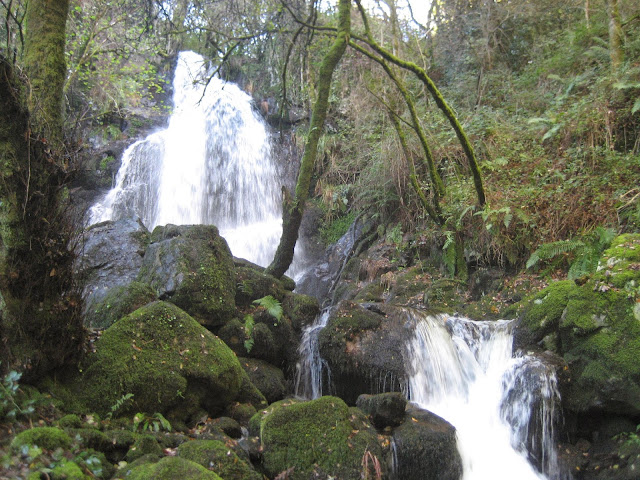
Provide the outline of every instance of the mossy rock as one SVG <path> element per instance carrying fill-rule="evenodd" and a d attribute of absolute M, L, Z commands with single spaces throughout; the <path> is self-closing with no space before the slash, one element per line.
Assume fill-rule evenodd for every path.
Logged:
<path fill-rule="evenodd" d="M 190 405 L 199 406 L 213 416 L 238 397 L 243 382 L 248 380 L 234 353 L 217 337 L 204 328 L 191 317 L 174 305 L 159 301 L 150 304 L 125 317 L 107 329 L 96 343 L 96 352 L 87 357 L 82 376 L 77 383 L 76 389 L 79 396 L 89 408 L 105 414 L 124 395 L 133 393 L 132 406 L 118 414 L 130 413 L 134 411 L 160 413 L 166 416 L 171 411 L 176 418 L 188 421 L 189 409 L 181 415 L 179 410 Z"/>
<path fill-rule="evenodd" d="M 75 462 L 67 460 L 63 460 L 53 468 L 48 478 L 50 478 L 54 480 L 58 479 L 73 480 L 84 480 L 90 478 L 89 476 L 85 476 L 82 470 Z"/>
<path fill-rule="evenodd" d="M 108 291 L 105 297 L 94 305 L 85 315 L 85 325 L 90 327 L 103 329 L 109 327 L 118 320 L 145 305 L 156 300 L 156 295 L 149 285 L 138 282 L 132 282 L 129 284 L 116 287 Z"/>
<path fill-rule="evenodd" d="M 131 446 L 125 457 L 128 462 L 131 462 L 143 456 L 148 455 L 156 456 L 158 458 L 163 457 L 163 451 L 156 439 L 150 435 L 140 435 Z"/>
<path fill-rule="evenodd" d="M 223 480 L 217 474 L 194 462 L 178 457 L 166 457 L 156 463 L 149 463 L 132 468 L 130 473 L 126 476 L 127 480 L 174 480 L 178 479 L 201 480 Z"/>
<path fill-rule="evenodd" d="M 267 474 L 272 478 L 291 467 L 295 467 L 288 478 L 295 480 L 314 478 L 340 478 L 341 480 L 360 479 L 362 472 L 361 461 L 367 450 L 379 459 L 383 456 L 374 428 L 357 415 L 353 414 L 344 402 L 340 398 L 327 396 L 308 402 L 287 403 L 283 402 L 270 407 L 269 411 L 262 415 L 260 426 L 261 440 L 263 448 L 263 465 Z"/>
<path fill-rule="evenodd" d="M 35 427 L 20 433 L 11 441 L 11 448 L 15 451 L 19 451 L 24 445 L 33 446 L 37 446 L 43 449 L 52 450 L 59 448 L 66 450 L 70 449 L 72 444 L 72 439 L 66 432 L 59 428 L 55 427 Z"/>
<path fill-rule="evenodd" d="M 311 296 L 292 293 L 288 293 L 283 301 L 282 305 L 284 313 L 291 321 L 293 329 L 300 333 L 306 326 L 311 325 L 320 313 L 320 309 L 317 298 Z"/>
<path fill-rule="evenodd" d="M 68 414 L 59 419 L 57 423 L 59 427 L 64 429 L 67 428 L 81 428 L 83 424 L 82 419 L 78 415 L 74 414 Z"/>
<path fill-rule="evenodd" d="M 577 290 L 577 286 L 573 281 L 567 280 L 553 283 L 527 300 L 527 306 L 523 314 L 518 321 L 518 325 L 515 335 L 515 342 L 517 347 L 525 347 L 532 344 L 540 343 L 545 336 L 558 331 L 560 320 L 566 307 L 570 295 Z"/>
<path fill-rule="evenodd" d="M 563 386 L 563 407 L 575 412 L 601 411 L 613 414 L 640 415 L 640 323 L 635 313 L 640 299 L 640 234 L 626 234 L 616 238 L 600 259 L 598 270 L 579 285 L 571 281 L 556 282 L 533 297 L 520 320 L 516 333 L 517 347 L 526 348 L 535 343 L 542 343 L 553 334 L 557 337 L 557 351 L 569 365 L 569 380 Z"/>
<path fill-rule="evenodd" d="M 235 299 L 237 306 L 244 306 L 251 305 L 253 301 L 264 297 L 270 295 L 280 301 L 284 299 L 286 292 L 280 281 L 274 277 L 265 273 L 258 267 L 253 267 L 245 265 L 236 267 L 236 280 L 237 286 Z"/>
<path fill-rule="evenodd" d="M 243 322 L 236 318 L 234 318 L 228 322 L 218 330 L 217 334 L 219 338 L 223 340 L 227 346 L 239 356 L 245 356 L 248 354 L 244 343 L 247 338 L 245 327 Z"/>
<path fill-rule="evenodd" d="M 283 371 L 269 363 L 261 360 L 249 358 L 238 358 L 241 364 L 251 381 L 265 397 L 268 403 L 272 403 L 283 398 L 287 394 L 287 389 L 285 377 Z"/>
<path fill-rule="evenodd" d="M 138 277 L 138 281 L 150 285 L 158 297 L 177 305 L 198 320 L 201 324 L 210 328 L 222 326 L 235 315 L 236 274 L 232 256 L 226 241 L 220 236 L 216 227 L 204 225 L 184 226 L 167 225 L 163 227 L 156 227 L 151 236 L 151 243 L 146 251 Z"/>
<path fill-rule="evenodd" d="M 227 415 L 240 424 L 244 426 L 248 425 L 250 420 L 257 412 L 256 408 L 252 404 L 246 403 L 237 403 L 227 408 Z"/>
<path fill-rule="evenodd" d="M 87 448 L 91 448 L 98 451 L 107 452 L 112 449 L 113 445 L 110 438 L 103 432 L 94 428 L 74 428 L 72 429 L 66 429 L 67 433 L 72 437 L 78 439 L 81 445 Z"/>
<path fill-rule="evenodd" d="M 460 480 L 463 472 L 461 459 L 457 448 L 455 428 L 443 419 L 432 413 L 412 406 L 407 412 L 404 422 L 394 430 L 393 437 L 395 445 L 396 467 L 396 477 L 405 480 Z"/>
<path fill-rule="evenodd" d="M 365 393 L 378 393 L 391 390 L 400 391 L 405 374 L 403 352 L 407 341 L 411 338 L 412 330 L 407 327 L 408 321 L 406 314 L 402 309 L 388 305 L 374 304 L 362 305 L 343 300 L 331 314 L 326 327 L 320 331 L 318 338 L 319 352 L 330 368 L 332 381 L 336 394 L 345 400 L 349 405 L 354 405 L 359 395 Z"/>
<path fill-rule="evenodd" d="M 197 440 L 185 443 L 178 447 L 178 456 L 199 464 L 215 472 L 225 480 L 260 480 L 264 477 L 257 472 L 246 462 L 237 456 L 225 443 L 215 440 Z"/>

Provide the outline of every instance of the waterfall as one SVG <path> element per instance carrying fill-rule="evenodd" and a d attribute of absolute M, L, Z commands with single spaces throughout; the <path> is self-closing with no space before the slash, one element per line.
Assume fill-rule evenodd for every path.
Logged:
<path fill-rule="evenodd" d="M 296 369 L 295 395 L 309 399 L 316 399 L 323 395 L 322 388 L 325 379 L 327 385 L 330 385 L 330 370 L 326 362 L 321 358 L 318 348 L 318 334 L 327 324 L 330 314 L 330 309 L 326 309 L 317 317 L 313 324 L 305 327 L 298 350 L 298 356 L 299 360 Z"/>
<path fill-rule="evenodd" d="M 448 420 L 457 429 L 458 445 L 464 468 L 464 480 L 503 479 L 560 479 L 554 444 L 554 426 L 559 395 L 554 372 L 532 356 L 512 356 L 511 321 L 480 322 L 444 315 L 432 317 L 413 310 L 406 314 L 416 322 L 415 335 L 407 347 L 406 357 L 409 373 L 410 400 Z M 532 459 L 543 473 L 539 473 L 528 460 Z"/>
<path fill-rule="evenodd" d="M 173 111 L 166 129 L 154 133 L 130 146 L 124 154 L 114 187 L 104 198 L 91 208 L 89 224 L 126 217 L 139 217 L 148 229 L 165 224 L 215 224 L 229 244 L 233 254 L 264 266 L 271 261 L 281 234 L 281 181 L 271 154 L 270 135 L 263 121 L 252 108 L 250 97 L 235 85 L 213 76 L 200 55 L 192 52 L 180 52 L 173 82 Z"/>

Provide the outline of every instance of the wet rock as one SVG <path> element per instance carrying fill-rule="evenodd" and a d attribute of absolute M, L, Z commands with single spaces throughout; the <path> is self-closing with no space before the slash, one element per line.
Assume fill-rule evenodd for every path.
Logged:
<path fill-rule="evenodd" d="M 76 275 L 83 287 L 83 296 L 85 300 L 85 315 L 94 310 L 97 303 L 103 300 L 109 291 L 114 288 L 126 285 L 134 281 L 141 267 L 143 257 L 149 241 L 149 233 L 141 222 L 133 219 L 124 219 L 116 221 L 108 221 L 94 225 L 85 230 L 82 241 L 77 250 L 78 257 L 74 267 Z"/>
<path fill-rule="evenodd" d="M 400 480 L 457 480 L 461 478 L 463 473 L 461 459 L 457 449 L 455 428 L 442 418 L 428 411 L 420 409 L 411 405 L 406 414 L 404 422 L 393 431 L 396 465 L 392 478 Z"/>
<path fill-rule="evenodd" d="M 405 412 L 407 405 L 407 401 L 401 393 L 397 392 L 390 392 L 374 395 L 363 394 L 358 397 L 356 404 L 358 408 L 368 415 L 375 427 L 382 430 L 387 427 L 395 427 L 401 424 L 405 416 Z"/>
<path fill-rule="evenodd" d="M 390 391 L 399 391 L 404 383 L 405 370 L 403 353 L 406 343 L 413 333 L 402 310 L 386 305 L 379 305 L 379 309 L 384 315 L 356 303 L 344 301 L 332 312 L 326 327 L 319 334 L 319 351 L 331 371 L 331 378 L 336 394 L 350 404 L 355 404 L 359 395 L 365 393 L 380 393 Z"/>

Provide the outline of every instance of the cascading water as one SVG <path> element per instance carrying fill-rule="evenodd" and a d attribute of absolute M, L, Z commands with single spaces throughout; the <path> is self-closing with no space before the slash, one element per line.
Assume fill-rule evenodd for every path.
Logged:
<path fill-rule="evenodd" d="M 326 309 L 317 317 L 315 322 L 304 329 L 298 352 L 299 361 L 296 370 L 295 395 L 309 399 L 316 399 L 323 395 L 322 387 L 324 383 L 330 386 L 330 371 L 327 364 L 321 357 L 318 350 L 318 334 L 327 324 L 330 314 L 330 310 Z"/>
<path fill-rule="evenodd" d="M 460 452 L 464 469 L 464 480 L 495 480 L 560 478 L 554 446 L 555 405 L 559 400 L 555 374 L 538 360 L 530 356 L 512 357 L 511 321 L 479 322 L 452 316 L 429 316 L 421 312 L 408 310 L 407 314 L 416 324 L 415 334 L 407 348 L 406 359 L 409 371 L 409 398 L 416 404 L 439 415 L 456 427 Z M 544 474 L 537 471 L 527 459 L 539 456 L 538 464 Z"/>
<path fill-rule="evenodd" d="M 147 228 L 168 224 L 215 224 L 228 242 L 233 254 L 264 266 L 272 259 L 281 234 L 280 180 L 271 154 L 270 137 L 263 120 L 252 110 L 250 97 L 235 85 L 211 76 L 202 57 L 194 52 L 180 52 L 174 79 L 174 109 L 167 128 L 131 145 L 125 152 L 114 188 L 91 209 L 89 223 L 139 216 Z"/>

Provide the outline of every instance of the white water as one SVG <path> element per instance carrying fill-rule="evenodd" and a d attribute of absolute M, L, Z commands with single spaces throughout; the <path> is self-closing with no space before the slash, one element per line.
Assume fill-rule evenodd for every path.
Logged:
<path fill-rule="evenodd" d="M 444 418 L 456 427 L 459 451 L 463 460 L 464 480 L 534 480 L 559 477 L 553 438 L 554 408 L 559 399 L 554 373 L 533 357 L 512 357 L 512 338 L 509 321 L 475 322 L 467 319 L 447 316 L 429 316 L 413 311 L 406 311 L 417 323 L 414 337 L 407 348 L 410 400 Z M 527 450 L 541 457 L 544 474 L 539 473 L 527 460 Z M 534 435 L 529 435 L 530 425 L 534 426 Z"/>
<path fill-rule="evenodd" d="M 295 395 L 308 399 L 315 399 L 323 396 L 323 382 L 330 386 L 330 371 L 326 362 L 321 358 L 318 348 L 318 334 L 327 325 L 330 314 L 330 310 L 326 308 L 316 319 L 313 324 L 305 327 L 298 350 L 298 355 L 299 359 L 296 370 Z"/>
<path fill-rule="evenodd" d="M 214 77 L 206 87 L 210 74 L 201 56 L 192 52 L 180 52 L 173 84 L 174 109 L 167 128 L 131 145 L 124 153 L 121 167 L 117 175 L 115 187 L 91 209 L 89 224 L 127 217 L 139 217 L 148 229 L 167 224 L 215 224 L 229 244 L 233 254 L 264 266 L 271 261 L 281 235 L 281 184 L 271 154 L 270 138 L 264 122 L 252 109 L 250 97 L 236 86 Z"/>

